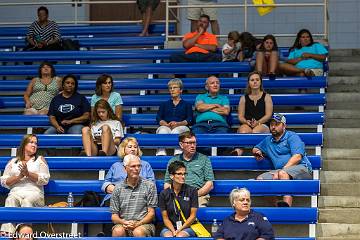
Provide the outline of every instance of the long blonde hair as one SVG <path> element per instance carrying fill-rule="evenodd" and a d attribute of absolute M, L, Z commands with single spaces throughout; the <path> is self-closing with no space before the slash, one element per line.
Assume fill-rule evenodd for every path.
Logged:
<path fill-rule="evenodd" d="M 136 144 L 137 146 L 137 153 L 135 155 L 140 157 L 141 155 L 142 157 L 142 152 L 138 143 L 137 139 L 133 137 L 126 137 L 121 143 L 119 147 L 118 154 L 118 155 L 122 160 L 127 154 L 125 153 L 125 149 L 129 142 L 132 142 Z"/>

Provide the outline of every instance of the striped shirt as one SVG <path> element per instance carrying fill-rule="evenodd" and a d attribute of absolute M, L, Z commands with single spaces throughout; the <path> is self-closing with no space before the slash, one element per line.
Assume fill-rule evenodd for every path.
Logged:
<path fill-rule="evenodd" d="M 28 30 L 27 37 L 36 40 L 36 38 L 38 38 L 48 43 L 50 41 L 56 38 L 59 42 L 61 38 L 61 37 L 57 23 L 53 21 L 49 20 L 46 26 L 41 26 L 38 21 L 33 22 L 30 26 Z"/>
<path fill-rule="evenodd" d="M 148 208 L 155 208 L 157 205 L 157 193 L 155 184 L 152 181 L 140 178 L 138 185 L 134 188 L 127 184 L 127 179 L 120 183 L 116 185 L 110 200 L 110 209 L 112 214 L 118 214 L 121 219 L 130 220 L 134 220 L 139 221 L 143 219 L 148 213 Z"/>

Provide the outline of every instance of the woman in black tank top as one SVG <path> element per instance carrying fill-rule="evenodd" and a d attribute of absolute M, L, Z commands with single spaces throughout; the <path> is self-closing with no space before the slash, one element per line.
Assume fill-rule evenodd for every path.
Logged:
<path fill-rule="evenodd" d="M 264 91 L 262 84 L 262 78 L 260 72 L 251 72 L 248 76 L 248 82 L 247 87 L 245 92 L 246 94 L 240 98 L 238 109 L 238 118 L 240 123 L 240 127 L 238 129 L 237 133 L 268 133 L 270 128 L 266 125 L 270 119 L 272 115 L 273 109 L 273 105 L 271 96 Z M 234 154 L 242 155 L 243 150 L 238 148 L 234 150 Z"/>

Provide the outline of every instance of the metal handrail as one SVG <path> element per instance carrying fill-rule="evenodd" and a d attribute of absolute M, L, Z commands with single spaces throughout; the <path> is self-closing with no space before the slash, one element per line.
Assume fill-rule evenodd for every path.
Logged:
<path fill-rule="evenodd" d="M 290 3 L 268 4 L 262 4 L 256 5 L 248 3 L 247 0 L 244 0 L 244 4 L 205 4 L 200 7 L 207 8 L 244 8 L 244 31 L 247 31 L 248 25 L 248 8 L 265 7 L 311 7 L 324 7 L 324 33 L 316 33 L 312 36 L 322 36 L 326 39 L 328 39 L 328 22 L 329 18 L 328 11 L 328 0 L 323 0 L 323 3 Z M 166 12 L 167 12 L 171 9 L 199 8 L 199 5 L 172 5 L 166 4 Z M 168 31 L 166 31 L 166 43 L 171 38 L 178 38 L 183 36 L 181 35 L 169 35 Z M 273 35 L 279 37 L 296 36 L 296 34 L 278 34 L 274 33 Z M 166 30 L 169 28 L 169 19 L 166 13 Z M 254 36 L 263 36 L 267 34 L 254 34 Z M 227 37 L 227 35 L 218 35 L 218 37 Z"/>

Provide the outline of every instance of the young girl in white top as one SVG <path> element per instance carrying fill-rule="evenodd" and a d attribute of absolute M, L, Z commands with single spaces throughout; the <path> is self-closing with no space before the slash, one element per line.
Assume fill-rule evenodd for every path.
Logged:
<path fill-rule="evenodd" d="M 120 144 L 121 140 L 124 136 L 123 129 L 121 123 L 115 115 L 112 110 L 109 103 L 105 99 L 101 99 L 96 102 L 93 112 L 93 118 L 90 127 L 84 127 L 82 130 L 82 136 L 84 151 L 87 156 L 94 156 L 98 155 L 103 156 L 110 156 L 115 154 L 117 150 L 117 146 Z"/>

